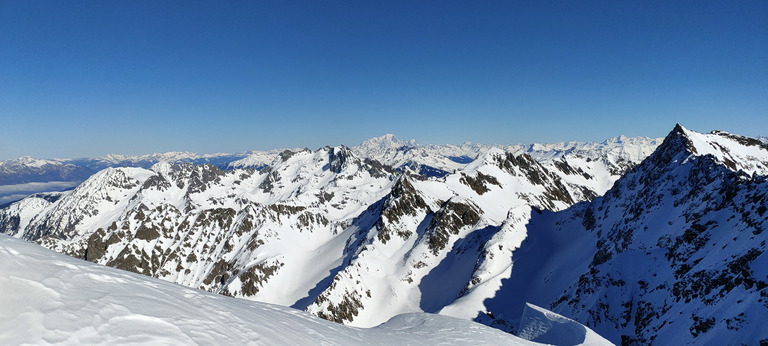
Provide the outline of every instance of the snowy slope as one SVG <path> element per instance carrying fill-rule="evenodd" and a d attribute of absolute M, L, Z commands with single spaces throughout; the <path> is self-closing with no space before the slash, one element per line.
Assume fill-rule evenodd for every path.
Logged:
<path fill-rule="evenodd" d="M 329 320 L 360 327 L 372 327 L 405 313 L 432 312 L 473 320 L 510 332 L 521 332 L 521 315 L 529 302 L 587 324 L 617 344 L 624 339 L 639 342 L 721 340 L 752 325 L 737 314 L 729 317 L 705 307 L 714 302 L 707 290 L 695 285 L 695 277 L 742 282 L 721 294 L 758 305 L 764 273 L 759 270 L 765 233 L 765 169 L 768 156 L 765 144 L 754 139 L 720 132 L 700 134 L 677 126 L 664 141 L 620 137 L 601 143 L 564 143 L 514 152 L 501 148 L 477 148 L 474 161 L 452 160 L 454 153 L 399 140 L 388 135 L 352 149 L 343 146 L 276 152 L 265 167 L 224 171 L 212 165 L 159 163 L 149 168 L 108 168 L 52 202 L 34 196 L 0 211 L 0 231 L 79 258 L 226 295 L 298 308 Z M 427 176 L 402 165 L 399 170 L 364 155 L 401 160 L 414 148 L 422 148 L 421 165 L 450 161 L 458 166 L 438 176 Z M 668 327 L 671 313 L 682 313 L 693 321 L 677 334 Z M 670 296 L 647 305 L 642 290 L 659 287 Z M 694 304 L 689 308 L 665 308 L 661 301 L 682 300 L 687 291 Z M 729 326 L 728 333 L 709 326 L 710 317 Z M 702 250 L 722 247 L 726 238 L 735 243 L 713 253 Z M 656 276 L 635 278 L 643 270 L 655 270 Z M 743 313 L 754 319 L 762 315 L 757 311 Z M 741 333 L 748 344 L 755 335 Z M 666 334 L 654 337 L 663 327 Z"/>
<path fill-rule="evenodd" d="M 432 269 L 450 256 L 454 243 L 469 234 L 480 239 L 506 220 L 508 209 L 519 206 L 561 210 L 576 201 L 557 176 L 528 156 L 515 156 L 494 148 L 463 169 L 437 180 L 396 172 L 374 160 L 358 158 L 348 147 L 329 147 L 314 151 L 281 152 L 271 165 L 258 171 L 252 169 L 223 171 L 213 166 L 161 163 L 149 168 L 107 168 L 53 203 L 32 196 L 0 212 L 5 233 L 37 242 L 54 250 L 91 261 L 222 294 L 297 307 L 339 322 L 371 327 L 402 313 L 437 310 L 450 302 L 468 281 L 455 281 L 449 295 L 432 293 L 431 285 L 441 276 L 434 275 L 422 282 Z M 342 302 L 367 291 L 365 306 L 347 314 Z M 346 283 L 337 283 L 343 276 L 355 278 Z M 372 268 L 388 275 L 377 276 Z"/>
<path fill-rule="evenodd" d="M 421 180 L 404 177 L 399 180 L 386 200 L 373 211 L 376 223 L 359 231 L 350 251 L 353 255 L 348 264 L 334 275 L 332 282 L 306 310 L 329 319 L 357 326 L 373 326 L 397 314 L 415 311 L 437 312 L 443 306 L 453 301 L 470 280 L 474 264 L 477 260 L 477 242 L 485 242 L 505 220 L 509 209 L 520 206 L 529 206 L 559 210 L 567 208 L 574 200 L 557 176 L 551 173 L 528 156 L 513 156 L 498 149 L 492 149 L 465 169 L 438 180 Z M 455 263 L 458 268 L 443 268 Z"/>
<path fill-rule="evenodd" d="M 527 224 L 500 244 L 520 244 L 512 253 L 511 266 L 495 295 L 481 304 L 485 315 L 478 315 L 475 320 L 506 330 L 522 332 L 518 313 L 528 302 L 545 307 L 586 324 L 613 342 L 648 344 L 756 344 L 767 341 L 768 333 L 763 322 L 768 315 L 768 258 L 765 254 L 768 223 L 767 209 L 768 179 L 758 171 L 768 154 L 768 148 L 747 138 L 719 133 L 701 134 L 677 126 L 653 155 L 621 179 L 605 195 L 589 203 L 582 203 L 560 212 L 534 212 L 516 222 Z M 465 299 L 459 299 L 453 304 L 442 311 L 454 316 L 468 318 Z M 466 300 L 471 300 L 474 292 L 468 291 Z M 754 169 L 753 174 L 743 171 L 744 167 Z M 524 232 L 528 233 L 521 243 L 520 234 Z"/>
<path fill-rule="evenodd" d="M 631 137 L 620 136 L 601 142 L 566 142 L 547 144 L 517 145 L 508 147 L 505 149 L 516 155 L 526 153 L 560 176 L 571 189 L 576 189 L 583 199 L 590 199 L 602 195 L 623 175 L 651 154 L 662 141 L 662 138 Z"/>
<path fill-rule="evenodd" d="M 532 304 L 526 304 L 525 309 L 521 318 L 520 333 L 521 337 L 527 340 L 548 344 L 557 345 L 568 345 L 580 342 L 586 345 L 604 345 L 609 343 L 608 341 L 577 322 Z"/>
<path fill-rule="evenodd" d="M 270 151 L 258 151 L 250 152 L 247 156 L 237 160 L 231 162 L 227 164 L 227 169 L 242 168 L 250 168 L 261 169 L 273 163 L 278 156 L 285 150 L 274 150 Z M 297 149 L 293 150 L 296 151 Z"/>
<path fill-rule="evenodd" d="M 293 309 L 269 304 L 249 302 L 207 293 L 162 281 L 93 264 L 55 253 L 33 244 L 0 235 L 0 307 L 0 344 L 201 344 L 316 345 L 320 344 L 349 345 L 367 344 L 372 345 L 449 345 L 475 343 L 487 344 L 532 345 L 538 344 L 469 321 L 436 315 L 414 314 L 399 316 L 376 328 L 362 329 L 332 323 Z"/>

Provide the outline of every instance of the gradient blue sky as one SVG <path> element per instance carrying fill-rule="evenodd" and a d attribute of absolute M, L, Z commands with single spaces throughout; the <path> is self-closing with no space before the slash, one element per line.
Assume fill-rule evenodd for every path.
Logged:
<path fill-rule="evenodd" d="M 425 143 L 460 143 L 465 141 L 506 144 L 574 140 L 601 140 L 622 134 L 630 136 L 664 136 L 678 122 L 698 132 L 719 129 L 746 135 L 768 135 L 768 1 L 282 1 L 204 2 L 192 1 L 0 1 L 0 160 L 29 155 L 40 157 L 83 157 L 111 153 L 134 154 L 177 150 L 205 153 L 360 143 L 364 139 L 388 133 Z"/>

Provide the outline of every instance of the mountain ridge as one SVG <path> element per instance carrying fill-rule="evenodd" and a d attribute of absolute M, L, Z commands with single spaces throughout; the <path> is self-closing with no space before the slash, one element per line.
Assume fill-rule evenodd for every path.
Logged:
<path fill-rule="evenodd" d="M 721 132 L 701 134 L 677 125 L 661 143 L 638 138 L 649 146 L 635 147 L 631 139 L 617 138 L 638 150 L 628 151 L 619 146 L 591 151 L 566 150 L 544 159 L 502 148 L 488 148 L 471 162 L 441 176 L 424 175 L 409 168 L 399 169 L 343 146 L 281 152 L 264 168 L 223 170 L 212 165 L 158 163 L 150 168 L 116 168 L 103 171 L 76 189 L 49 200 L 39 195 L 0 211 L 0 230 L 70 255 L 218 293 L 301 308 L 323 318 L 356 326 L 374 326 L 402 313 L 428 311 L 473 320 L 509 332 L 521 332 L 519 317 L 528 302 L 582 322 L 615 343 L 721 340 L 753 325 L 749 321 L 724 329 L 710 326 L 710 319 L 727 324 L 744 319 L 707 308 L 715 288 L 729 287 L 760 307 L 768 276 L 762 278 L 764 242 L 754 249 L 744 244 L 765 238 L 766 148 L 759 140 Z M 715 269 L 720 257 L 699 250 L 722 245 L 726 237 L 744 233 L 727 252 L 726 271 Z M 668 328 L 670 312 L 685 312 L 692 322 L 676 334 Z M 670 300 L 685 298 L 684 293 L 699 305 L 694 309 L 670 309 Z M 742 281 L 734 286 L 696 287 L 694 278 L 707 276 L 717 283 Z M 627 270 L 628 258 L 640 259 L 645 269 Z M 740 340 L 749 343 L 764 337 L 759 333 L 744 333 Z M 661 263 L 658 278 L 641 273 Z M 757 308 L 745 313 L 757 321 L 765 314 Z M 657 288 L 653 300 L 643 295 L 645 286 Z M 656 150 L 641 162 L 634 162 L 651 146 Z M 640 275 L 643 286 L 623 272 Z M 715 229 L 726 234 L 715 238 Z"/>
<path fill-rule="evenodd" d="M 606 166 L 617 175 L 633 164 L 639 163 L 640 159 L 657 145 L 654 140 L 640 137 L 632 138 L 618 137 L 631 144 L 619 143 L 609 140 L 602 142 L 566 142 L 551 144 L 534 144 L 527 146 L 496 146 L 467 143 L 460 145 L 420 145 L 414 140 L 404 141 L 391 134 L 365 140 L 359 146 L 348 147 L 360 157 L 378 161 L 399 170 L 407 170 L 418 175 L 440 177 L 464 167 L 490 148 L 499 147 L 520 154 L 527 152 L 540 161 L 550 161 L 554 158 L 561 159 L 565 156 L 595 152 L 602 149 L 604 153 L 582 158 L 591 159 L 604 158 Z M 149 168 L 159 162 L 203 164 L 212 164 L 224 170 L 243 168 L 252 168 L 260 170 L 270 165 L 284 153 L 301 151 L 301 148 L 289 149 L 275 149 L 267 151 L 247 151 L 239 153 L 198 154 L 189 152 L 171 152 L 134 155 L 111 154 L 93 158 L 53 159 L 38 159 L 27 157 L 0 162 L 0 205 L 15 201 L 32 194 L 51 191 L 63 191 L 77 185 L 96 172 L 106 168 L 131 167 Z M 631 147 L 639 154 L 622 152 Z M 613 155 L 606 155 L 610 151 L 615 151 Z"/>

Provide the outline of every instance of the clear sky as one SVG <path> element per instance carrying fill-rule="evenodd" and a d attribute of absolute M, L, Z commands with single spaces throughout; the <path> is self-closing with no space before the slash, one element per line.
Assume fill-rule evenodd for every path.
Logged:
<path fill-rule="evenodd" d="M 768 1 L 312 1 L 28 1 L 0 0 L 0 160 L 26 155 L 45 158 L 97 156 L 109 153 L 136 154 L 167 151 L 224 152 L 361 143 L 365 139 L 387 133 L 428 144 L 473 142 L 507 144 L 572 140 L 598 141 L 619 135 L 656 137 L 666 135 L 678 122 L 696 131 L 724 130 L 745 135 L 768 135 Z"/>

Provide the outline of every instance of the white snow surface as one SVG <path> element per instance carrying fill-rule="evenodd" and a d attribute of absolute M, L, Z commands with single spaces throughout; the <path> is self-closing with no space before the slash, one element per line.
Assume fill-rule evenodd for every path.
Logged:
<path fill-rule="evenodd" d="M 1 170 L 8 166 L 26 166 L 36 168 L 40 168 L 46 165 L 59 165 L 61 164 L 60 160 L 39 159 L 28 156 L 23 156 L 16 159 L 5 161 L 0 161 L 0 170 Z"/>
<path fill-rule="evenodd" d="M 367 150 L 371 151 L 375 150 L 398 149 L 404 147 L 414 147 L 418 145 L 416 141 L 412 138 L 410 141 L 406 141 L 398 139 L 394 134 L 386 134 L 380 137 L 376 137 L 363 141 L 359 147 L 362 150 Z"/>
<path fill-rule="evenodd" d="M 274 150 L 272 151 L 262 151 L 252 152 L 247 156 L 243 158 L 229 163 L 228 166 L 230 168 L 238 168 L 261 167 L 271 164 L 279 154 L 279 150 Z"/>
<path fill-rule="evenodd" d="M 632 137 L 627 137 L 622 135 L 599 142 L 581 142 L 575 141 L 541 144 L 537 143 L 524 145 L 525 144 L 519 144 L 506 147 L 507 150 L 516 154 L 526 153 L 539 160 L 545 161 L 570 156 L 597 159 L 608 156 L 609 160 L 614 162 L 619 159 L 626 160 L 633 162 L 639 162 L 652 153 L 658 145 L 662 142 L 664 138 Z"/>
<path fill-rule="evenodd" d="M 483 344 L 532 345 L 538 344 L 470 321 L 443 316 L 421 313 L 401 315 L 378 327 L 367 329 L 349 327 L 323 320 L 300 311 L 266 303 L 250 302 L 208 293 L 148 277 L 93 264 L 56 253 L 31 243 L 0 234 L 0 344 L 152 344 L 185 345 L 193 344 L 222 345 L 250 344 L 261 345 L 290 344 L 295 345 L 427 345 Z"/>
<path fill-rule="evenodd" d="M 742 170 L 749 174 L 768 175 L 768 145 L 758 140 L 753 143 L 744 143 L 746 137 L 736 136 L 723 131 L 713 131 L 707 134 L 700 133 L 680 127 L 692 144 L 694 153 L 702 156 L 707 155 L 711 155 L 719 161 L 734 170 Z"/>
<path fill-rule="evenodd" d="M 609 341 L 575 321 L 527 302 L 522 316 L 519 335 L 527 340 L 556 345 L 572 345 L 576 344 L 591 345 L 613 345 Z"/>

